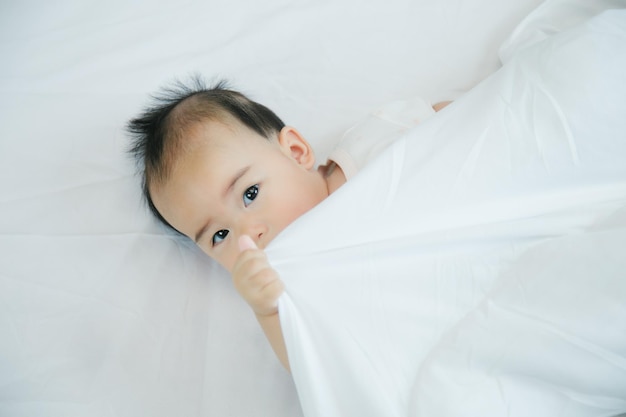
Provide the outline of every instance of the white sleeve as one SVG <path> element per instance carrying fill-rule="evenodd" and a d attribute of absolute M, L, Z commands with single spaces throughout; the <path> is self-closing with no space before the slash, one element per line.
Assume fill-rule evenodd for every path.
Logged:
<path fill-rule="evenodd" d="M 348 130 L 327 158 L 341 167 L 347 179 L 351 178 L 373 158 L 380 154 L 382 150 L 408 130 L 426 119 L 435 113 L 430 103 L 420 98 L 415 98 L 407 100 L 396 101 L 386 105 L 372 113 Z"/>

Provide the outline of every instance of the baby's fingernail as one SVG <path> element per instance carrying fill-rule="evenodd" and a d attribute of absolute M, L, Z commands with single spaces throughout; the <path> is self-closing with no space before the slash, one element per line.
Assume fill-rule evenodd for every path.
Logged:
<path fill-rule="evenodd" d="M 243 235 L 239 237 L 238 242 L 239 247 L 240 251 L 242 251 L 250 249 L 257 249 L 257 247 L 255 243 L 251 237 L 247 235 Z"/>

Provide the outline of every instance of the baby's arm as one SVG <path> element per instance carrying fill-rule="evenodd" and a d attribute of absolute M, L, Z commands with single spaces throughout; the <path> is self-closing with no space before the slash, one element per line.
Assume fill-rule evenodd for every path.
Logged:
<path fill-rule="evenodd" d="M 242 236 L 239 240 L 239 247 L 241 252 L 233 267 L 232 276 L 236 289 L 252 308 L 269 342 L 280 361 L 286 369 L 290 370 L 288 358 L 281 327 L 278 311 L 278 299 L 284 290 L 284 285 L 277 273 L 269 264 L 264 252 L 260 250 L 249 236 Z"/>
<path fill-rule="evenodd" d="M 437 112 L 439 111 L 451 103 L 453 101 L 445 101 L 434 104 L 433 106 L 432 106 L 436 113 Z"/>

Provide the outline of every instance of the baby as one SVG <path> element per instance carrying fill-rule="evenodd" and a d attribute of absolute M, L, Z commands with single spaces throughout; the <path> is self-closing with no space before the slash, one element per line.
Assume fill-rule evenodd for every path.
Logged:
<path fill-rule="evenodd" d="M 382 114 L 350 131 L 331 155 L 325 165 L 317 166 L 313 149 L 298 130 L 285 124 L 269 109 L 226 87 L 222 82 L 208 89 L 198 78 L 189 86 L 177 84 L 155 100 L 156 104 L 127 125 L 134 139 L 131 151 L 143 171 L 143 193 L 153 214 L 168 227 L 191 239 L 206 253 L 230 272 L 236 289 L 251 307 L 279 360 L 289 370 L 289 365 L 279 320 L 277 301 L 284 289 L 281 279 L 269 264 L 263 250 L 287 226 L 339 188 L 379 151 L 381 147 L 407 128 L 448 104 L 444 102 L 431 107 L 421 100 L 413 102 L 408 108 L 419 112 L 395 109 L 395 114 L 405 115 L 399 122 Z"/>

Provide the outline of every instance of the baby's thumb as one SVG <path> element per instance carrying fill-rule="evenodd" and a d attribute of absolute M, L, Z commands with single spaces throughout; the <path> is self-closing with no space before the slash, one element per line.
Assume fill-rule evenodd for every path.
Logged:
<path fill-rule="evenodd" d="M 244 251 L 250 249 L 257 249 L 257 246 L 251 237 L 247 235 L 241 235 L 238 240 L 238 244 L 240 251 Z"/>

